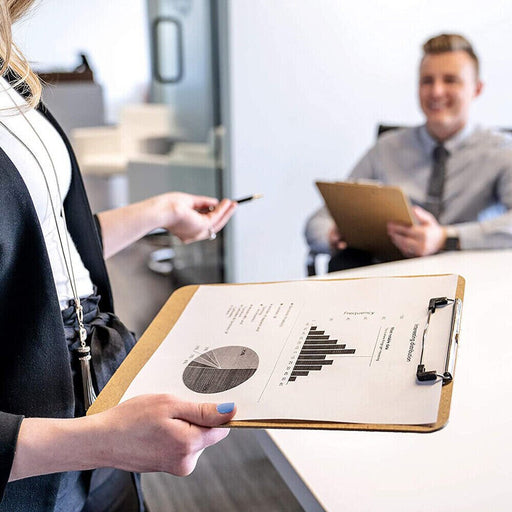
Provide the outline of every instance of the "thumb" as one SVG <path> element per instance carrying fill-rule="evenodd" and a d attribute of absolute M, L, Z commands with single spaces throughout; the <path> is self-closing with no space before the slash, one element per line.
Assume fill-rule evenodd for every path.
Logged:
<path fill-rule="evenodd" d="M 431 213 L 424 209 L 418 206 L 414 206 L 413 211 L 416 217 L 420 224 L 421 225 L 425 225 L 430 224 L 437 223 L 436 219 L 435 218 Z"/>
<path fill-rule="evenodd" d="M 207 427 L 215 427 L 226 423 L 232 419 L 236 412 L 236 408 L 233 402 L 218 404 L 186 402 L 179 402 L 174 406 L 173 418 L 184 420 L 196 425 Z"/>

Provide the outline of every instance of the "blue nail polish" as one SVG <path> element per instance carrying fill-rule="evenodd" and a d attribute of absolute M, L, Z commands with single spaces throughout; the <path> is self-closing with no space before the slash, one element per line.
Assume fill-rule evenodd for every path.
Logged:
<path fill-rule="evenodd" d="M 234 402 L 230 402 L 228 403 L 224 403 L 217 405 L 217 407 L 216 408 L 219 413 L 225 414 L 230 413 L 233 411 L 234 407 Z"/>

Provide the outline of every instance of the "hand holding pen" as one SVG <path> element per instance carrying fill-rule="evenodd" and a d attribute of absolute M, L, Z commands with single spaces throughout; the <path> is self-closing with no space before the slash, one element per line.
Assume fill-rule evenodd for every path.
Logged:
<path fill-rule="evenodd" d="M 254 194 L 252 195 L 244 197 L 231 201 L 237 205 L 239 204 L 248 202 L 263 197 L 263 194 Z M 216 236 L 217 230 L 216 232 L 212 226 L 209 230 L 209 237 L 210 241 L 215 239 L 217 235 Z M 210 212 L 214 211 L 217 207 L 216 206 L 208 208 Z"/>
<path fill-rule="evenodd" d="M 247 196 L 239 199 L 233 200 L 231 201 L 234 203 L 239 204 L 244 203 L 264 197 L 263 196 L 263 194 L 252 194 L 254 195 Z M 207 213 L 213 211 L 218 206 L 216 205 L 210 205 L 208 208 L 204 209 L 198 209 L 197 211 L 200 213 Z"/>
<path fill-rule="evenodd" d="M 161 220 L 160 226 L 179 238 L 182 242 L 187 243 L 207 239 L 214 239 L 217 232 L 221 230 L 230 219 L 237 207 L 237 203 L 228 199 L 219 200 L 213 197 L 194 195 L 181 192 L 171 192 L 152 198 L 157 204 L 156 213 Z"/>
<path fill-rule="evenodd" d="M 231 201 L 232 203 L 236 205 L 252 201 L 263 197 L 263 194 L 252 194 L 254 195 L 247 196 Z M 215 212 L 220 205 L 222 205 L 222 201 L 228 201 L 224 199 L 217 205 L 211 205 L 206 209 L 198 210 L 199 213 L 205 214 L 209 214 Z M 215 229 L 215 226 L 212 224 L 209 229 L 209 239 L 213 240 L 217 237 L 217 232 L 221 229 Z"/>
<path fill-rule="evenodd" d="M 162 226 L 186 243 L 207 239 L 214 240 L 219 232 L 229 220 L 240 203 L 245 203 L 263 196 L 260 193 L 234 200 L 226 199 L 219 200 L 213 197 L 192 195 L 180 192 L 170 192 L 159 197 L 169 203 L 164 209 L 168 212 L 168 221 Z"/>

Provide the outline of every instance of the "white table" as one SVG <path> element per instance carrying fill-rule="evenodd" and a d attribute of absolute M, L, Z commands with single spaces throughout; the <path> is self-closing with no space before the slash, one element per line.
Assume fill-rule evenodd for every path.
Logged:
<path fill-rule="evenodd" d="M 466 278 L 461 332 L 449 422 L 443 430 L 428 434 L 334 431 L 282 430 L 258 431 L 257 436 L 270 457 L 306 510 L 351 511 L 463 512 L 512 511 L 512 251 L 476 251 L 472 252 L 448 253 L 431 257 L 401 261 L 337 273 L 339 277 L 456 273 Z"/>

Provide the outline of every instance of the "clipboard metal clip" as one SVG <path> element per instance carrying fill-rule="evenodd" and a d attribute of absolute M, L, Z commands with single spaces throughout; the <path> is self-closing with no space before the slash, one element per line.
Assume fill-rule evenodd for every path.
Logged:
<path fill-rule="evenodd" d="M 444 385 L 452 381 L 458 344 L 462 306 L 462 299 L 450 299 L 446 297 L 436 297 L 429 300 L 427 321 L 423 333 L 420 360 L 417 369 L 416 376 L 418 381 L 422 382 L 435 381 L 440 377 Z M 425 342 L 430 322 L 431 317 L 437 309 L 443 308 L 453 303 L 453 308 L 450 335 L 445 362 L 444 372 L 441 374 L 434 370 L 426 370 L 423 361 Z"/>

